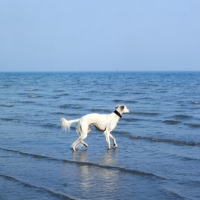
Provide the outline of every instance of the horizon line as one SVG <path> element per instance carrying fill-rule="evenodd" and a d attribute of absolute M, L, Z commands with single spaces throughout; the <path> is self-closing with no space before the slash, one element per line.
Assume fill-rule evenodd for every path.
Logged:
<path fill-rule="evenodd" d="M 109 70 L 108 71 L 104 70 L 96 70 L 98 71 L 93 70 L 89 70 L 81 71 L 83 70 L 77 71 L 79 70 L 73 71 L 72 70 L 66 71 L 44 71 L 46 70 L 42 71 L 27 71 L 23 70 L 25 71 L 0 71 L 0 73 L 81 73 L 94 72 L 92 73 L 98 72 L 96 73 L 102 72 L 106 73 L 107 72 L 117 72 L 115 73 L 120 72 L 200 72 L 200 70 L 140 70 L 142 71 L 138 70 L 124 70 L 126 71 L 120 70 L 111 70 L 113 71 Z"/>

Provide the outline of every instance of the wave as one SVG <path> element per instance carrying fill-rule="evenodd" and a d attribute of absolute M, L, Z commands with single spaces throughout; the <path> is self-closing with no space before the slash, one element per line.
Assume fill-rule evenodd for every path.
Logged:
<path fill-rule="evenodd" d="M 77 109 L 81 109 L 82 107 L 82 106 L 74 104 L 64 104 L 60 106 L 58 106 L 62 109 L 66 109 L 70 108 Z"/>
<path fill-rule="evenodd" d="M 144 95 L 146 93 L 142 92 L 135 92 L 132 94 L 137 95 L 142 95 L 140 94 Z"/>
<path fill-rule="evenodd" d="M 91 100 L 91 98 L 85 98 L 87 97 L 83 98 L 79 98 L 78 100 Z"/>
<path fill-rule="evenodd" d="M 33 94 L 31 95 L 26 96 L 29 98 L 40 98 L 44 97 L 40 95 L 36 95 Z"/>
<path fill-rule="evenodd" d="M 133 103 L 137 103 L 137 101 L 135 100 L 123 100 L 115 99 L 117 100 L 113 100 L 113 102 L 118 103 L 122 102 L 125 103 L 131 103 L 129 104 Z"/>
<path fill-rule="evenodd" d="M 38 91 L 38 89 L 32 88 L 28 88 L 27 91 Z"/>
<path fill-rule="evenodd" d="M 152 173 L 140 171 L 132 169 L 130 169 L 114 166 L 107 165 L 103 165 L 95 163 L 89 162 L 83 162 L 70 160 L 64 159 L 56 158 L 40 155 L 28 153 L 23 152 L 15 150 L 3 148 L 0 147 L 0 150 L 16 153 L 19 153 L 20 155 L 32 157 L 38 159 L 44 159 L 52 161 L 61 162 L 67 163 L 74 164 L 81 166 L 86 165 L 88 166 L 102 168 L 102 169 L 115 170 L 126 173 L 130 173 L 134 175 L 138 175 L 152 178 L 156 178 L 161 180 L 165 180 L 164 178 Z"/>
<path fill-rule="evenodd" d="M 57 95 L 59 97 L 66 96 L 70 95 L 67 93 L 64 93 Z"/>
<path fill-rule="evenodd" d="M 105 109 L 95 108 L 91 108 L 90 111 L 96 113 L 96 112 L 100 113 L 104 113 L 107 114 L 113 112 L 111 110 Z"/>
<path fill-rule="evenodd" d="M 165 90 L 158 90 L 157 92 L 162 94 L 163 93 L 167 93 L 169 91 Z"/>
<path fill-rule="evenodd" d="M 14 105 L 10 104 L 1 104 L 0 106 L 3 107 L 14 107 Z"/>
<path fill-rule="evenodd" d="M 2 86 L 6 87 L 10 87 L 12 85 L 10 84 L 5 84 Z"/>
<path fill-rule="evenodd" d="M 141 98 L 141 100 L 154 101 L 155 99 L 151 97 L 145 97 Z"/>
<path fill-rule="evenodd" d="M 184 141 L 176 140 L 168 139 L 156 138 L 150 137 L 140 136 L 132 135 L 131 133 L 127 132 L 118 132 L 118 134 L 123 134 L 123 135 L 135 140 L 135 139 L 142 140 L 146 140 L 152 142 L 159 142 L 172 144 L 180 146 L 200 146 L 200 142 L 188 141 Z"/>
<path fill-rule="evenodd" d="M 14 177 L 1 174 L 0 173 L 0 177 L 1 177 L 8 180 L 19 183 L 20 184 L 24 186 L 25 187 L 34 188 L 38 190 L 43 191 L 57 197 L 63 198 L 69 200 L 75 200 L 75 198 L 71 197 L 61 193 L 59 193 L 55 191 L 50 190 L 46 188 L 41 187 L 33 185 L 29 183 L 27 183 L 18 179 L 14 178 Z"/>
<path fill-rule="evenodd" d="M 25 101 L 27 100 L 23 101 L 18 101 L 19 103 L 28 104 L 35 104 L 35 102 L 31 101 L 27 101 L 29 100 Z"/>
<path fill-rule="evenodd" d="M 15 119 L 9 118 L 0 118 L 2 121 L 13 121 Z"/>
<path fill-rule="evenodd" d="M 200 124 L 192 123 L 185 123 L 183 124 L 187 125 L 192 128 L 200 128 Z"/>
<path fill-rule="evenodd" d="M 56 89 L 56 90 L 53 91 L 55 92 L 65 92 L 65 91 L 60 89 Z"/>
<path fill-rule="evenodd" d="M 177 118 L 178 119 L 188 119 L 192 117 L 187 115 L 181 114 L 179 115 L 174 115 L 173 117 Z"/>
<path fill-rule="evenodd" d="M 167 124 L 174 125 L 181 123 L 180 121 L 174 120 L 164 120 L 163 122 Z"/>
<path fill-rule="evenodd" d="M 143 116 L 157 116 L 160 114 L 156 112 L 131 112 L 131 114 Z"/>
<path fill-rule="evenodd" d="M 53 99 L 57 99 L 61 97 L 58 96 L 52 96 Z"/>
<path fill-rule="evenodd" d="M 123 121 L 129 122 L 133 122 L 138 121 L 143 119 L 131 118 L 124 118 Z"/>
<path fill-rule="evenodd" d="M 168 190 L 166 190 L 168 196 L 174 199 L 180 199 L 184 200 L 186 198 L 177 193 L 171 190 L 166 189 Z"/>
<path fill-rule="evenodd" d="M 126 100 L 123 102 L 128 103 L 137 103 L 137 101 L 135 100 Z"/>
<path fill-rule="evenodd" d="M 200 101 L 193 101 L 190 103 L 195 104 L 199 104 L 200 106 Z"/>
<path fill-rule="evenodd" d="M 198 161 L 200 161 L 200 159 L 196 158 L 187 157 L 185 156 L 186 157 L 182 157 L 181 156 L 182 160 L 187 161 L 193 160 Z"/>
<path fill-rule="evenodd" d="M 52 114 L 61 115 L 62 114 L 63 115 L 66 113 L 60 112 L 55 112 Z"/>
<path fill-rule="evenodd" d="M 188 126 L 192 128 L 200 128 L 200 124 L 198 123 L 184 123 L 180 121 L 176 120 L 164 120 L 163 122 L 170 125 L 174 125 L 182 123 L 183 124 Z M 192 117 L 185 115 L 178 115 L 178 117 L 176 118 L 183 119 L 188 119 Z"/>
<path fill-rule="evenodd" d="M 47 123 L 46 124 L 42 124 L 41 126 L 47 128 L 54 128 L 57 129 L 61 127 L 57 124 Z"/>
<path fill-rule="evenodd" d="M 29 93 L 23 92 L 17 93 L 21 96 L 25 96 Z"/>
<path fill-rule="evenodd" d="M 90 93 L 88 94 L 93 93 L 94 93 L 94 94 L 98 91 L 94 90 L 89 90 L 91 91 L 87 91 L 84 93 Z"/>
<path fill-rule="evenodd" d="M 116 103 L 123 102 L 123 100 L 121 100 L 115 99 L 117 100 L 114 100 L 112 101 Z"/>

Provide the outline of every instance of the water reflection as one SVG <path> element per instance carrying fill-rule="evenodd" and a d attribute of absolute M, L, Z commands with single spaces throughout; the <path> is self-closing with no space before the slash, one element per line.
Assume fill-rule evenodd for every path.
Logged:
<path fill-rule="evenodd" d="M 115 149 L 107 150 L 104 155 L 101 159 L 101 161 L 103 165 L 116 166 L 117 164 L 115 159 L 116 155 L 118 149 L 117 148 L 113 148 Z"/>
<path fill-rule="evenodd" d="M 105 167 L 108 166 L 115 166 L 117 165 L 115 159 L 115 158 L 117 151 L 116 149 L 110 149 L 112 150 L 108 150 L 103 154 L 99 155 L 99 157 L 96 157 L 97 161 L 90 162 L 90 159 L 89 152 L 84 150 L 82 151 L 77 151 L 72 153 L 73 161 L 77 161 L 76 172 L 75 172 L 78 177 L 79 180 L 77 184 L 78 184 L 83 193 L 90 193 L 93 189 L 98 187 L 99 189 L 98 193 L 99 192 L 106 190 L 106 191 L 110 196 L 116 189 L 116 187 L 118 183 L 119 179 L 118 171 L 116 170 L 110 169 Z"/>

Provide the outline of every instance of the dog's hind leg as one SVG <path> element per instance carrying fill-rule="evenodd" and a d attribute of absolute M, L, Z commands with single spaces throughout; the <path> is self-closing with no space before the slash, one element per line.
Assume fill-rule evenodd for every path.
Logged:
<path fill-rule="evenodd" d="M 88 130 L 88 126 L 82 125 L 79 127 L 80 133 L 79 131 L 80 135 L 79 138 L 73 143 L 71 147 L 72 147 L 73 151 L 76 151 L 76 149 L 75 149 L 78 143 L 82 143 L 83 145 L 87 147 L 89 145 L 83 141 L 87 136 Z"/>
<path fill-rule="evenodd" d="M 81 136 L 73 143 L 71 147 L 72 147 L 73 151 L 76 151 L 76 146 L 80 143 L 81 143 L 85 146 L 88 147 L 88 144 L 83 141 L 83 139 L 84 139 L 88 136 L 86 135 L 87 136 L 82 137 L 84 136 Z"/>
<path fill-rule="evenodd" d="M 81 143 L 86 147 L 88 147 L 88 144 L 82 140 Z M 87 134 L 91 131 L 91 126 L 89 124 Z M 86 135 L 86 137 L 87 137 L 87 136 Z M 85 138 L 84 137 L 84 139 L 85 139 Z"/>
<path fill-rule="evenodd" d="M 88 144 L 86 142 L 82 141 L 80 142 L 86 147 L 88 147 Z"/>
<path fill-rule="evenodd" d="M 115 147 L 117 148 L 118 146 L 115 139 L 111 133 L 109 135 L 113 142 Z"/>
<path fill-rule="evenodd" d="M 81 136 L 72 144 L 71 148 L 72 146 L 73 151 L 76 151 L 76 149 L 75 149 L 77 144 L 81 142 L 82 137 Z"/>

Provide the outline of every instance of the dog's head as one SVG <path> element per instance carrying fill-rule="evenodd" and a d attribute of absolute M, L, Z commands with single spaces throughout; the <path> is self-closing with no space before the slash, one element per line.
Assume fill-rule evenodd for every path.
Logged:
<path fill-rule="evenodd" d="M 130 113 L 129 109 L 124 105 L 117 105 L 115 108 L 118 112 L 122 114 L 123 113 Z"/>

